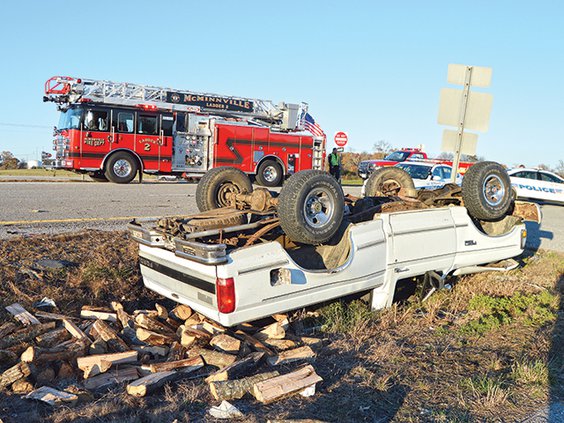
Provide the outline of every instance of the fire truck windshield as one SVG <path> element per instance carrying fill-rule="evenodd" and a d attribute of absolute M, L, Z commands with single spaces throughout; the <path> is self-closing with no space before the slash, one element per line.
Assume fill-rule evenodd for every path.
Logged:
<path fill-rule="evenodd" d="M 69 109 L 61 113 L 59 121 L 58 130 L 66 129 L 79 129 L 81 119 L 82 115 L 82 109 L 74 108 L 69 108 Z"/>

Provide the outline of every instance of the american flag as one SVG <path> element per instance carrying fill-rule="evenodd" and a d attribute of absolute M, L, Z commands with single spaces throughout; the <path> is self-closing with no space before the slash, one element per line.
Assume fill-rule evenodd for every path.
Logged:
<path fill-rule="evenodd" d="M 307 130 L 317 137 L 325 137 L 325 134 L 320 125 L 316 123 L 312 116 L 308 113 L 306 112 L 302 117 L 302 124 L 305 128 Z"/>

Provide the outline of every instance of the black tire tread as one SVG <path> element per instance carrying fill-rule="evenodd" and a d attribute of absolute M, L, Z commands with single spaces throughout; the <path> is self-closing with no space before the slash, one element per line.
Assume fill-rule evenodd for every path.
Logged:
<path fill-rule="evenodd" d="M 123 184 L 127 184 L 131 182 L 136 176 L 139 169 L 139 165 L 138 161 L 135 156 L 125 151 L 118 151 L 110 156 L 107 162 L 106 167 L 104 174 L 106 178 L 110 181 L 114 183 Z M 126 159 L 131 163 L 132 169 L 131 175 L 127 177 L 123 178 L 118 176 L 113 173 L 113 166 L 115 162 L 120 159 Z"/>
<path fill-rule="evenodd" d="M 403 189 L 407 196 L 411 197 L 415 197 L 417 194 L 413 180 L 409 174 L 404 170 L 397 167 L 384 167 L 375 170 L 369 177 L 366 184 L 365 195 L 370 197 L 373 196 L 386 196 L 381 190 L 380 187 L 383 182 L 389 179 L 393 179 L 397 181 Z"/>
<path fill-rule="evenodd" d="M 256 178 L 259 185 L 267 187 L 275 187 L 280 185 L 283 179 L 283 172 L 282 168 L 280 164 L 274 160 L 267 159 L 262 162 L 257 169 Z M 262 174 L 264 168 L 269 165 L 276 166 L 278 169 L 278 178 L 272 184 L 264 179 Z"/>

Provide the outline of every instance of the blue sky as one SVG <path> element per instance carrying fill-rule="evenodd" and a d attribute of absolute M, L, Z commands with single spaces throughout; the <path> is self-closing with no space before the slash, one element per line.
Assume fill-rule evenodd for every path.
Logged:
<path fill-rule="evenodd" d="M 446 75 L 449 62 L 493 68 L 492 86 L 484 90 L 494 96 L 489 132 L 479 134 L 478 155 L 510 165 L 521 163 L 532 166 L 542 163 L 554 166 L 564 157 L 564 81 L 562 74 L 564 67 L 564 2 L 555 1 L 369 1 L 291 1 L 279 2 L 257 1 L 89 1 L 5 1 L 0 16 L 0 85 L 3 98 L 0 104 L 0 150 L 10 150 L 19 157 L 33 159 L 40 150 L 51 151 L 51 129 L 59 119 L 53 103 L 42 103 L 44 81 L 55 75 L 122 81 L 291 102 L 306 101 L 311 112 L 330 137 L 341 129 L 349 134 L 349 147 L 355 151 L 370 150 L 375 141 L 384 140 L 397 147 L 424 144 L 431 155 L 440 153 L 442 130 L 437 121 L 440 88 L 447 87 Z"/>

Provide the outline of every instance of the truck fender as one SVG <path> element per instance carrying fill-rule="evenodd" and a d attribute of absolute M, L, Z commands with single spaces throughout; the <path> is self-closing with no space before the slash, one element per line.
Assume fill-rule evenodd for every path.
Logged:
<path fill-rule="evenodd" d="M 278 156 L 270 154 L 270 155 L 263 156 L 257 163 L 254 169 L 253 173 L 256 174 L 261 163 L 269 159 L 273 159 L 280 165 L 282 169 L 283 175 L 284 177 L 287 173 L 286 166 L 284 163 Z"/>

